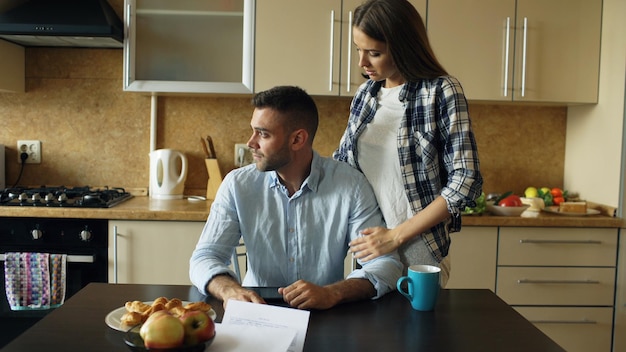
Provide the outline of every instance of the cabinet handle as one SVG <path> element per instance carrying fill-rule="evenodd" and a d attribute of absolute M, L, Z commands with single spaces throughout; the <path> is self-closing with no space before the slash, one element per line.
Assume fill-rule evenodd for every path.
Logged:
<path fill-rule="evenodd" d="M 330 54 L 329 75 L 329 91 L 332 92 L 333 88 L 333 67 L 334 59 L 333 61 L 334 55 L 334 28 L 335 30 L 334 22 L 334 18 L 335 14 L 334 10 L 331 10 L 330 25 Z"/>
<path fill-rule="evenodd" d="M 590 320 L 585 318 L 584 319 L 578 320 L 529 320 L 531 323 L 536 324 L 597 324 L 598 322 L 594 320 Z"/>
<path fill-rule="evenodd" d="M 353 16 L 353 12 L 349 10 L 348 18 L 349 16 L 348 27 L 348 40 L 347 44 L 348 48 L 347 74 L 347 77 L 346 92 L 351 92 L 351 75 L 352 53 L 352 30 Z"/>
<path fill-rule="evenodd" d="M 113 247 L 114 255 L 113 253 L 114 259 L 114 264 L 113 262 L 114 270 L 114 283 L 117 284 L 118 282 L 118 236 L 117 227 L 115 224 L 113 227 L 113 238 L 114 244 L 113 242 L 114 248 Z"/>
<path fill-rule="evenodd" d="M 602 244 L 602 241 L 594 240 L 544 240 L 524 239 L 520 239 L 519 242 L 523 244 L 525 243 L 534 244 Z"/>
<path fill-rule="evenodd" d="M 547 280 L 527 279 L 518 279 L 517 282 L 519 284 L 598 284 L 601 282 L 597 280 L 584 279 L 586 280 Z"/>
<path fill-rule="evenodd" d="M 508 97 L 508 75 L 509 65 L 510 35 L 510 17 L 507 17 L 506 21 L 505 42 L 505 56 L 504 61 L 505 59 L 504 72 L 504 86 L 503 93 L 504 97 Z"/>
<path fill-rule="evenodd" d="M 126 41 L 125 46 L 126 51 L 125 54 L 125 63 L 126 61 L 125 70 L 125 87 L 128 88 L 130 84 L 130 63 L 131 65 L 130 58 L 130 42 L 131 20 L 131 8 L 132 10 L 131 4 L 128 4 L 126 10 L 126 23 L 125 32 L 126 30 L 125 37 Z"/>
<path fill-rule="evenodd" d="M 524 17 L 523 26 L 523 47 L 522 68 L 522 72 L 521 93 L 521 97 L 525 97 L 525 89 L 526 73 L 526 69 L 527 47 L 527 17 Z"/>

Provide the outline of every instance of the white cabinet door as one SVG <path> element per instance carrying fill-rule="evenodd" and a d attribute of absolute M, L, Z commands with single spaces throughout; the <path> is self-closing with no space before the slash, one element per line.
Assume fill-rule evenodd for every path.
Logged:
<path fill-rule="evenodd" d="M 25 92 L 25 52 L 23 47 L 0 39 L 0 51 L 2 58 L 0 65 L 0 92 L 12 92 L 21 93 Z"/>
<path fill-rule="evenodd" d="M 212 1 L 178 0 L 125 0 L 124 79 L 124 91 L 167 93 L 236 93 L 248 94 L 253 91 L 254 33 L 254 0 Z"/>
<path fill-rule="evenodd" d="M 350 18 L 354 10 L 362 1 L 358 0 L 320 0 L 316 1 L 298 0 L 257 1 L 256 10 L 255 76 L 255 91 L 259 92 L 278 85 L 297 85 L 313 95 L 340 96 L 352 96 L 360 84 L 365 80 L 361 75 L 362 71 L 358 66 L 358 58 L 352 42 Z M 421 14 L 425 18 L 426 10 L 426 0 L 411 0 Z"/>
<path fill-rule="evenodd" d="M 464 226 L 460 232 L 451 233 L 452 242 L 450 250 L 451 269 L 450 278 L 445 288 L 485 288 L 495 292 L 496 278 L 498 234 L 498 227 L 480 227 Z"/>
<path fill-rule="evenodd" d="M 599 71 L 600 40 L 602 0 L 439 0 L 429 2 L 428 13 L 428 28 L 433 50 L 448 72 L 459 79 L 469 100 L 575 103 L 597 103 Z"/>
<path fill-rule="evenodd" d="M 600 55 L 602 0 L 519 0 L 517 8 L 515 62 L 513 94 L 516 101 L 549 102 L 595 103 L 598 97 L 598 90 Z"/>
<path fill-rule="evenodd" d="M 341 30 L 341 0 L 273 0 L 271 1 L 259 1 L 256 6 L 255 81 L 255 91 L 259 92 L 278 85 L 294 85 L 303 88 L 311 95 L 338 95 Z"/>
<path fill-rule="evenodd" d="M 168 284 L 190 285 L 189 272 L 189 260 L 199 238 L 205 222 L 161 221 L 141 221 L 113 220 L 109 222 L 109 281 L 113 283 Z"/>
<path fill-rule="evenodd" d="M 513 51 L 514 39 L 513 35 L 515 19 L 515 0 L 439 0 L 430 2 L 428 9 L 428 33 L 435 55 L 450 75 L 457 77 L 460 81 L 468 99 L 511 100 L 511 89 L 513 66 Z"/>

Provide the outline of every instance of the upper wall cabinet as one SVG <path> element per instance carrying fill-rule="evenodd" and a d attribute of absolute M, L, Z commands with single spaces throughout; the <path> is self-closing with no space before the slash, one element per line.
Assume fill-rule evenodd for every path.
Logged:
<path fill-rule="evenodd" d="M 473 100 L 541 102 L 554 103 L 597 103 L 598 90 L 602 0 L 438 0 L 429 2 L 428 13 L 428 32 L 435 53 L 448 72 L 459 79 L 464 88 L 467 98 Z"/>
<path fill-rule="evenodd" d="M 253 92 L 254 34 L 254 0 L 199 1 L 195 0 L 125 0 L 124 18 L 125 26 L 124 55 L 124 91 L 160 93 L 234 93 L 249 94 Z"/>
<path fill-rule="evenodd" d="M 340 96 L 352 96 L 360 84 L 364 82 L 358 63 L 358 55 L 352 42 L 351 20 L 354 10 L 363 0 L 273 0 L 271 1 L 259 1 L 256 6 L 256 36 L 255 91 L 259 92 L 277 85 L 297 85 L 313 95 Z M 425 20 L 426 8 L 426 0 L 411 0 Z"/>
<path fill-rule="evenodd" d="M 21 93 L 25 92 L 25 54 L 24 47 L 2 40 L 0 40 L 0 51 L 2 59 L 0 65 L 0 92 L 8 92 Z"/>

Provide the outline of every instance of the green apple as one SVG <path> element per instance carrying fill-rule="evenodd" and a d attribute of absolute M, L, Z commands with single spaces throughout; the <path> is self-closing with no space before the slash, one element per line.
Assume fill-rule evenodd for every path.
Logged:
<path fill-rule="evenodd" d="M 178 347 L 184 343 L 185 329 L 183 325 L 179 319 L 165 310 L 153 312 L 141 327 L 140 330 L 140 335 L 144 342 L 145 347 L 149 349 L 164 349 Z"/>

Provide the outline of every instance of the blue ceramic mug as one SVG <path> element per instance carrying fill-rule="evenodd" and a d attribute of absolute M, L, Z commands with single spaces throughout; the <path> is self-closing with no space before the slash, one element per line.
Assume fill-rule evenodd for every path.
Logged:
<path fill-rule="evenodd" d="M 440 268 L 435 266 L 427 265 L 411 265 L 408 269 L 407 275 L 400 278 L 397 282 L 397 290 L 410 301 L 413 309 L 421 311 L 430 311 L 434 309 L 439 291 L 440 286 L 439 282 L 440 272 Z M 404 282 L 406 282 L 407 292 L 401 287 Z"/>

